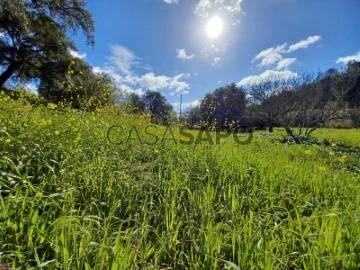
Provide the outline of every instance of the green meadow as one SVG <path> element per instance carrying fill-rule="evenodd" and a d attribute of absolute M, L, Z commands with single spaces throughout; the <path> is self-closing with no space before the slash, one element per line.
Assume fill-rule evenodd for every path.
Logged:
<path fill-rule="evenodd" d="M 120 110 L 106 109 L 90 113 L 58 107 L 52 104 L 35 107 L 1 95 L 0 104 L 0 262 L 14 269 L 252 269 L 360 269 L 360 130 L 321 129 L 315 131 L 313 140 L 300 145 L 287 142 L 281 129 L 270 135 L 265 131 L 256 131 L 250 144 L 238 144 L 230 137 L 217 144 L 203 142 L 186 145 L 165 140 L 150 144 L 142 143 L 134 139 L 124 143 L 111 143 L 108 138 L 110 126 L 121 125 L 126 132 L 135 126 L 143 139 L 145 129 L 149 124 L 149 117 L 129 115 Z M 166 127 L 154 126 L 152 130 L 161 138 L 166 131 Z M 118 130 L 112 138 L 118 142 L 125 136 Z M 174 138 L 180 137 L 175 125 Z M 188 131 L 195 136 L 199 131 Z"/>

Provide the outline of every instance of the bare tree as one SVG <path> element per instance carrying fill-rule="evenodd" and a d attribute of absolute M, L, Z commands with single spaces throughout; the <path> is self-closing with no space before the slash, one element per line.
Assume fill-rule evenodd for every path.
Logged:
<path fill-rule="evenodd" d="M 296 143 L 300 143 L 301 136 L 308 136 L 319 127 L 324 127 L 326 123 L 332 120 L 344 119 L 349 116 L 349 111 L 346 107 L 345 96 L 347 91 L 348 85 L 334 76 L 333 79 L 330 75 L 326 76 L 325 75 L 306 72 L 300 72 L 295 76 L 285 79 L 280 78 L 269 81 L 264 81 L 250 87 L 250 92 L 255 108 L 254 112 L 261 117 L 268 123 L 270 133 L 274 125 L 283 127 L 288 135 L 292 137 Z"/>
<path fill-rule="evenodd" d="M 249 85 L 249 91 L 251 98 L 252 105 L 249 109 L 250 116 L 259 118 L 269 127 L 269 132 L 273 132 L 274 126 L 279 125 L 280 120 L 282 116 L 286 115 L 293 110 L 293 103 L 292 101 L 294 94 L 292 90 L 293 82 L 289 79 L 279 77 L 268 80 L 263 80 L 255 84 Z"/>

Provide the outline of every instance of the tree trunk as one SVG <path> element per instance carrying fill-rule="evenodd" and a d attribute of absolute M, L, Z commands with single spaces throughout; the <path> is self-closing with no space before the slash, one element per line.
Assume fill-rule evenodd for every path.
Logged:
<path fill-rule="evenodd" d="M 18 66 L 18 65 L 11 63 L 8 67 L 0 76 L 0 89 L 1 91 L 7 81 L 14 73 L 17 70 Z"/>
<path fill-rule="evenodd" d="M 299 140 L 298 136 L 296 136 L 293 132 L 290 127 L 286 126 L 284 127 L 286 132 L 289 136 L 293 138 L 296 144 L 300 144 L 300 140 Z"/>
<path fill-rule="evenodd" d="M 268 132 L 271 133 L 273 133 L 274 128 L 272 124 L 270 124 L 268 128 Z"/>

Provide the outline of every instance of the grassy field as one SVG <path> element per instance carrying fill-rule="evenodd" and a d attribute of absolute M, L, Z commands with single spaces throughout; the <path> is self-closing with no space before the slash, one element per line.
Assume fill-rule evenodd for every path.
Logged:
<path fill-rule="evenodd" d="M 141 138 L 156 139 L 144 132 L 149 118 L 105 111 L 89 113 L 57 108 L 52 105 L 35 108 L 0 96 L 0 263 L 10 265 L 14 269 L 286 269 L 360 269 L 360 138 L 358 130 L 319 130 L 314 133 L 315 137 L 328 140 L 323 143 L 305 145 L 283 144 L 275 139 L 281 135 L 281 130 L 270 136 L 265 132 L 256 132 L 250 144 L 240 145 L 230 138 L 224 139 L 217 146 L 205 142 L 189 145 L 180 144 L 170 140 L 151 144 L 139 143 L 134 132 L 129 143 L 120 143 L 127 132 L 136 126 Z M 109 143 L 108 130 L 112 125 L 122 125 L 112 134 Z M 153 131 L 161 137 L 166 131 L 164 127 L 153 127 Z M 174 137 L 179 137 L 175 127 Z"/>
<path fill-rule="evenodd" d="M 324 139 L 328 139 L 336 141 L 340 141 L 345 143 L 354 145 L 355 146 L 360 147 L 360 129 L 352 129 L 348 130 L 338 129 L 319 129 L 314 132 L 314 136 Z"/>

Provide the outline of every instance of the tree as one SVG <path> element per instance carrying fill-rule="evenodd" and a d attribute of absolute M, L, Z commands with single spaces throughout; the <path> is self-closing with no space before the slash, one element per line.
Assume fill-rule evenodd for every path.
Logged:
<path fill-rule="evenodd" d="M 25 79 L 40 78 L 45 68 L 54 67 L 60 62 L 64 60 L 64 56 L 69 56 L 69 49 L 76 50 L 75 46 L 67 36 L 68 31 L 75 32 L 81 28 L 89 45 L 94 45 L 94 25 L 91 14 L 85 9 L 86 3 L 82 0 L 55 0 L 51 1 L 43 0 L 2 0 L 0 7 L 0 31 L 3 35 L 0 39 L 0 65 L 4 67 L 4 71 L 0 76 L 0 89 L 14 75 L 19 79 Z"/>
<path fill-rule="evenodd" d="M 88 110 L 92 111 L 100 108 L 114 105 L 116 101 L 122 93 L 111 76 L 105 73 L 101 73 L 95 74 L 93 72 L 85 73 L 85 76 L 81 75 L 77 83 L 78 87 L 73 90 L 74 97 L 76 101 L 78 98 L 79 108 L 80 109 Z"/>
<path fill-rule="evenodd" d="M 349 62 L 348 65 L 347 69 L 341 77 L 341 83 L 346 85 L 346 100 L 349 104 L 351 108 L 359 108 L 360 106 L 360 62 Z"/>
<path fill-rule="evenodd" d="M 193 126 L 199 124 L 201 120 L 201 110 L 200 105 L 195 106 L 191 107 L 186 111 L 185 112 L 185 118 L 187 123 L 191 126 Z"/>
<path fill-rule="evenodd" d="M 139 95 L 135 93 L 131 93 L 128 98 L 127 100 L 127 104 L 129 107 L 130 113 L 140 114 L 145 112 L 145 107 L 146 105 L 144 101 Z"/>
<path fill-rule="evenodd" d="M 78 91 L 74 90 L 80 90 L 82 82 L 86 82 L 89 77 L 94 76 L 92 69 L 86 62 L 81 59 L 65 56 L 61 60 L 53 62 L 44 63 L 39 71 L 41 80 L 40 79 L 39 94 L 45 98 L 55 103 L 62 101 L 65 99 L 70 100 L 70 98 L 76 96 Z"/>
<path fill-rule="evenodd" d="M 288 105 L 292 104 L 293 97 L 292 96 L 292 92 L 288 92 L 291 88 L 290 84 L 292 80 L 279 77 L 280 78 L 274 78 L 270 80 L 263 80 L 249 86 L 249 91 L 251 98 L 252 104 L 248 110 L 249 113 L 252 118 L 258 118 L 268 126 L 270 133 L 273 132 L 273 128 L 279 122 L 279 118 L 282 114 L 286 114 L 292 110 L 292 106 Z"/>
<path fill-rule="evenodd" d="M 274 125 L 283 127 L 288 135 L 292 137 L 296 143 L 300 143 L 301 136 L 308 136 L 319 127 L 324 127 L 329 121 L 346 118 L 348 115 L 344 101 L 345 90 L 346 88 L 344 84 L 336 84 L 336 73 L 324 76 L 320 76 L 313 73 L 301 72 L 291 78 L 285 79 L 274 79 L 270 81 L 264 81 L 254 85 L 250 86 L 250 92 L 256 108 L 254 113 L 264 118 L 269 125 L 269 132 Z"/>
<path fill-rule="evenodd" d="M 237 85 L 233 83 L 217 89 L 212 93 L 205 94 L 205 98 L 201 102 L 201 115 L 202 121 L 207 127 L 214 126 L 217 128 L 228 128 L 230 123 L 240 122 L 244 116 L 244 111 L 246 106 L 245 93 L 242 89 L 236 86 Z"/>
<path fill-rule="evenodd" d="M 71 107 L 77 109 L 90 110 L 94 110 L 98 108 L 108 106 L 114 104 L 118 94 L 120 94 L 120 91 L 116 85 L 112 77 L 104 73 L 94 73 L 91 67 L 81 59 L 73 58 L 70 62 L 69 66 L 67 67 L 68 62 L 64 62 L 57 63 L 58 67 L 57 69 L 50 69 L 56 72 L 51 72 L 43 75 L 39 89 L 39 95 L 55 103 L 62 102 Z"/>
<path fill-rule="evenodd" d="M 154 91 L 148 90 L 144 95 L 142 99 L 145 104 L 145 108 L 150 114 L 152 123 L 170 124 L 173 113 L 173 106 L 168 103 L 167 103 L 166 99 L 161 93 Z"/>

